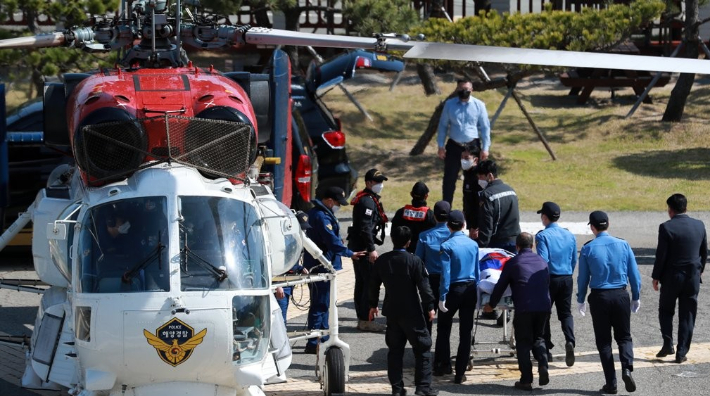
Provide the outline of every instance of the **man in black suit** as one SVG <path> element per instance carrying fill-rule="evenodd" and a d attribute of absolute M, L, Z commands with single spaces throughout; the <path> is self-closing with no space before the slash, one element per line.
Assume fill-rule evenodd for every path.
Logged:
<path fill-rule="evenodd" d="M 659 281 L 661 286 L 659 305 L 659 319 L 663 342 L 663 347 L 656 356 L 661 357 L 676 353 L 675 360 L 677 364 L 687 360 L 686 355 L 690 347 L 697 309 L 697 298 L 702 275 L 707 258 L 707 239 L 705 227 L 702 221 L 691 218 L 686 214 L 687 198 L 681 194 L 674 194 L 667 199 L 668 212 L 670 220 L 660 224 L 657 251 L 652 276 L 654 290 L 659 291 Z M 679 322 L 677 351 L 673 350 L 672 325 L 676 301 L 678 300 Z"/>

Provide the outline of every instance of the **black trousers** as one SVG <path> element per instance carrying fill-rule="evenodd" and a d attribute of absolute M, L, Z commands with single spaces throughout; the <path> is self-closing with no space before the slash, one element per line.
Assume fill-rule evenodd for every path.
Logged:
<path fill-rule="evenodd" d="M 443 200 L 452 203 L 458 177 L 461 166 L 461 155 L 464 151 L 466 149 L 449 138 L 445 146 L 446 154 L 444 162 L 444 175 L 442 189 Z M 476 157 L 480 154 L 480 139 L 474 139 L 468 146 L 469 151 Z"/>
<path fill-rule="evenodd" d="M 399 317 L 387 316 L 387 327 L 385 337 L 386 344 L 389 349 L 387 357 L 388 378 L 392 387 L 393 392 L 400 392 L 404 389 L 403 376 L 403 357 L 407 340 L 412 347 L 415 358 L 415 385 L 418 390 L 429 390 L 432 379 L 431 351 L 432 342 L 423 317 Z"/>
<path fill-rule="evenodd" d="M 628 292 L 624 289 L 593 289 L 588 298 L 595 336 L 596 343 L 607 384 L 612 387 L 616 387 L 616 375 L 611 343 L 612 339 L 612 328 L 619 351 L 619 358 L 622 369 L 633 371 L 633 344 L 630 332 L 630 300 Z"/>
<path fill-rule="evenodd" d="M 455 373 L 458 378 L 463 375 L 467 366 L 471 348 L 471 342 L 475 308 L 477 299 L 476 286 L 476 282 L 472 282 L 455 284 L 451 285 L 446 298 L 446 303 L 447 313 L 439 311 L 438 315 L 437 330 L 434 364 L 434 369 L 446 369 L 451 367 L 450 336 L 454 315 L 459 312 L 459 342 L 455 366 Z"/>
<path fill-rule="evenodd" d="M 691 266 L 680 268 L 672 268 L 666 271 L 663 276 L 659 302 L 659 319 L 664 347 L 671 347 L 673 343 L 672 329 L 675 310 L 676 300 L 678 301 L 678 314 L 679 318 L 678 335 L 678 342 L 676 350 L 677 356 L 685 356 L 690 348 L 697 310 L 697 301 L 700 285 L 700 272 L 698 268 Z"/>
<path fill-rule="evenodd" d="M 438 312 L 438 305 L 441 274 L 429 274 L 429 284 L 435 298 L 434 309 L 435 312 Z M 424 315 L 428 332 L 432 337 L 432 333 L 433 321 L 428 321 L 428 314 L 424 309 Z"/>
<path fill-rule="evenodd" d="M 356 313 L 358 320 L 369 321 L 369 313 L 368 290 L 371 273 L 373 264 L 369 262 L 366 256 L 357 260 L 353 260 L 355 278 L 354 293 L 354 304 Z"/>
<path fill-rule="evenodd" d="M 550 312 L 516 312 L 513 321 L 516 344 L 516 350 L 519 368 L 521 375 L 520 383 L 531 384 L 533 380 L 532 363 L 530 357 L 531 350 L 538 359 L 538 365 L 547 368 L 548 364 L 544 336 L 545 326 L 549 322 Z"/>
<path fill-rule="evenodd" d="M 556 306 L 557 317 L 560 322 L 565 341 L 575 345 L 574 329 L 573 318 L 571 310 L 571 306 L 573 290 L 573 278 L 571 275 L 567 276 L 560 276 L 550 275 L 550 296 L 553 306 Z M 551 340 L 550 320 L 545 327 L 545 343 L 548 351 L 552 349 L 554 345 Z"/>

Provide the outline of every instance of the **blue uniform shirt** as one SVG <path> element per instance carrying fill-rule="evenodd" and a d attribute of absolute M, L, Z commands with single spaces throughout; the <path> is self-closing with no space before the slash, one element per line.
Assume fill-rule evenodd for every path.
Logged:
<path fill-rule="evenodd" d="M 628 243 L 621 239 L 611 236 L 606 232 L 597 233 L 597 237 L 584 245 L 581 250 L 579 259 L 578 292 L 577 299 L 579 303 L 584 303 L 588 285 L 591 289 L 611 289 L 624 287 L 629 283 L 633 301 L 639 300 L 641 283 L 640 275 L 634 255 Z"/>
<path fill-rule="evenodd" d="M 457 231 L 452 233 L 441 245 L 440 251 L 442 267 L 442 274 L 440 282 L 440 292 L 439 301 L 445 301 L 451 284 L 462 282 L 479 280 L 480 274 L 478 258 L 479 245 L 461 231 Z"/>
<path fill-rule="evenodd" d="M 455 141 L 461 143 L 467 143 L 479 137 L 481 144 L 482 151 L 488 151 L 490 146 L 490 124 L 485 104 L 480 100 L 470 97 L 468 102 L 462 102 L 458 97 L 447 100 L 442 111 L 438 127 L 438 134 L 437 141 L 439 147 L 444 147 L 447 131 L 450 138 Z"/>
<path fill-rule="evenodd" d="M 340 256 L 351 257 L 354 253 L 344 245 L 340 236 L 340 229 L 339 222 L 330 209 L 329 209 L 319 200 L 313 200 L 314 207 L 308 211 L 308 222 L 312 228 L 305 231 L 307 236 L 314 241 L 317 246 L 322 250 L 324 255 L 331 263 L 336 270 L 342 269 L 342 263 Z M 304 254 L 304 267 L 310 270 L 314 267 L 321 264 L 306 251 Z"/>
<path fill-rule="evenodd" d="M 549 270 L 551 275 L 572 275 L 577 262 L 576 245 L 576 240 L 573 234 L 568 230 L 559 226 L 556 222 L 552 222 L 543 230 L 536 234 L 535 239 L 537 252 L 548 264 Z"/>
<path fill-rule="evenodd" d="M 451 234 L 445 222 L 437 224 L 435 227 L 420 233 L 415 253 L 415 255 L 424 261 L 426 269 L 429 274 L 441 274 L 442 268 L 440 250 L 441 243 Z"/>

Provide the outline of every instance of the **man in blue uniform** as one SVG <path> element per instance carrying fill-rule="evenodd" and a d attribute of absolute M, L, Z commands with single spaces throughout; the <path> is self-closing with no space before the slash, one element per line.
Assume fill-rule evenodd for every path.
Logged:
<path fill-rule="evenodd" d="M 381 202 L 380 197 L 384 184 L 388 179 L 381 171 L 372 168 L 365 175 L 365 189 L 357 193 L 351 202 L 353 206 L 353 217 L 352 226 L 348 228 L 348 248 L 355 251 L 367 251 L 367 257 L 353 258 L 353 265 L 355 277 L 354 294 L 354 301 L 355 309 L 358 320 L 357 329 L 364 331 L 385 331 L 384 325 L 369 320 L 368 287 L 372 266 L 378 256 L 375 245 L 382 245 L 384 241 L 385 226 L 388 219 Z"/>
<path fill-rule="evenodd" d="M 428 280 L 434 296 L 438 297 L 442 269 L 440 249 L 441 244 L 451 233 L 446 224 L 451 205 L 446 201 L 438 201 L 434 207 L 434 214 L 437 224 L 434 228 L 425 231 L 420 234 L 415 254 L 423 260 L 427 271 L 429 275 Z M 427 321 L 427 326 L 430 336 L 432 333 L 432 327 L 433 321 Z M 435 312 L 438 311 L 438 303 L 434 307 Z"/>
<path fill-rule="evenodd" d="M 407 340 L 411 344 L 415 357 L 415 395 L 436 396 L 438 391 L 431 389 L 431 338 L 424 322 L 431 322 L 435 315 L 434 307 L 436 300 L 430 289 L 424 264 L 419 258 L 406 251 L 406 246 L 411 243 L 412 235 L 408 227 L 402 226 L 392 228 L 391 237 L 394 250 L 379 257 L 375 263 L 369 285 L 369 313 L 372 320 L 377 316 L 380 286 L 384 283 L 386 292 L 382 312 L 387 319 L 387 326 L 385 340 L 389 350 L 387 358 L 388 378 L 392 387 L 392 395 L 401 396 L 406 395 L 403 379 L 403 356 Z"/>
<path fill-rule="evenodd" d="M 584 245 L 581 250 L 579 260 L 578 289 L 577 301 L 580 314 L 584 316 L 586 312 L 585 298 L 588 286 L 591 290 L 588 300 L 590 308 L 597 347 L 607 384 L 602 387 L 601 393 L 617 394 L 617 382 L 611 344 L 611 330 L 614 329 L 614 337 L 617 342 L 622 369 L 622 376 L 627 392 L 634 392 L 637 388 L 631 373 L 633 369 L 633 343 L 630 331 L 630 312 L 637 312 L 640 306 L 640 294 L 641 280 L 634 254 L 626 241 L 610 236 L 607 231 L 609 224 L 608 215 L 601 211 L 593 211 L 589 217 L 589 224 L 595 238 Z M 627 284 L 631 287 L 631 301 L 626 290 Z"/>
<path fill-rule="evenodd" d="M 308 221 L 311 227 L 306 232 L 307 236 L 317 245 L 336 270 L 342 269 L 341 256 L 354 258 L 364 256 L 366 252 L 354 252 L 345 247 L 340 236 L 339 222 L 335 216 L 341 205 L 348 205 L 344 192 L 341 188 L 333 186 L 324 189 L 321 193 L 321 199 L 312 200 L 314 207 L 308 211 Z M 328 314 L 330 286 L 328 282 L 309 283 L 310 299 L 310 306 L 308 316 L 308 329 L 328 329 Z M 304 252 L 304 267 L 314 274 L 327 272 L 308 252 Z M 308 341 L 304 352 L 316 354 L 317 350 L 318 340 L 313 338 Z M 328 339 L 324 337 L 323 341 Z"/>
<path fill-rule="evenodd" d="M 707 237 L 705 227 L 702 221 L 691 218 L 686 214 L 687 198 L 681 194 L 674 194 L 667 199 L 668 213 L 670 220 L 660 224 L 656 257 L 652 274 L 654 290 L 658 291 L 660 281 L 659 317 L 663 346 L 657 357 L 663 357 L 675 353 L 676 364 L 687 360 L 686 355 L 690 347 L 697 310 L 697 298 L 699 291 L 700 281 L 707 259 Z M 679 305 L 678 311 L 679 319 L 677 352 L 673 348 L 672 330 L 676 299 Z"/>
<path fill-rule="evenodd" d="M 419 236 L 421 232 L 430 229 L 436 225 L 433 211 L 427 206 L 427 201 L 429 190 L 424 182 L 419 181 L 414 184 L 410 193 L 412 198 L 411 203 L 397 210 L 392 220 L 392 228 L 401 226 L 405 226 L 409 228 L 412 236 L 412 240 L 407 249 L 408 252 L 415 254 Z"/>
<path fill-rule="evenodd" d="M 471 80 L 459 80 L 457 84 L 458 97 L 447 100 L 443 108 L 438 126 L 438 157 L 445 161 L 444 179 L 442 187 L 443 199 L 452 204 L 458 173 L 461 168 L 461 155 L 463 151 L 468 151 L 484 160 L 488 158 L 490 143 L 490 124 L 485 105 L 481 100 L 471 97 L 472 85 Z M 448 134 L 449 140 L 445 141 Z"/>
<path fill-rule="evenodd" d="M 442 268 L 439 295 L 439 308 L 434 366 L 434 375 L 440 376 L 452 372 L 450 356 L 450 336 L 454 313 L 459 312 L 459 342 L 455 366 L 455 375 L 454 382 L 460 384 L 466 381 L 465 371 L 470 355 L 474 313 L 477 299 L 476 283 L 479 278 L 478 245 L 462 231 L 465 224 L 464 216 L 461 211 L 455 210 L 449 213 L 447 225 L 451 234 L 441 245 L 440 249 Z"/>
<path fill-rule="evenodd" d="M 573 287 L 573 274 L 577 261 L 576 239 L 570 231 L 557 225 L 561 212 L 560 208 L 555 202 L 544 202 L 541 209 L 536 212 L 541 215 L 541 221 L 546 228 L 535 235 L 537 253 L 548 263 L 550 275 L 550 297 L 553 305 L 556 305 L 557 317 L 560 322 L 565 339 L 566 365 L 573 366 L 575 359 L 574 351 L 575 343 L 573 320 L 571 310 Z M 545 343 L 547 350 L 548 361 L 552 356 L 550 351 L 554 346 L 551 340 L 550 322 L 548 321 L 545 327 Z"/>
<path fill-rule="evenodd" d="M 512 297 L 515 308 L 514 326 L 517 357 L 521 376 L 520 380 L 514 384 L 515 388 L 526 390 L 532 390 L 533 371 L 529 353 L 534 350 L 534 354 L 539 357 L 538 366 L 539 382 L 541 386 L 549 384 L 549 376 L 544 337 L 545 326 L 548 322 L 550 314 L 549 275 L 547 262 L 539 256 L 532 252 L 533 236 L 525 232 L 518 235 L 516 239 L 516 248 L 519 254 L 506 262 L 499 279 L 491 294 L 489 301 L 484 307 L 484 311 L 491 313 L 500 300 L 507 287 L 511 285 Z"/>

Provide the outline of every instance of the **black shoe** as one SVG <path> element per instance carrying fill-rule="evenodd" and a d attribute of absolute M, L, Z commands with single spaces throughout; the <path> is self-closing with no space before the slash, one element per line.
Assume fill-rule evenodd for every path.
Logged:
<path fill-rule="evenodd" d="M 497 320 L 497 326 L 501 327 L 504 325 L 503 318 L 503 314 L 501 313 Z M 507 322 L 510 322 L 511 318 L 510 313 L 508 313 L 507 318 Z"/>
<path fill-rule="evenodd" d="M 575 362 L 574 346 L 571 342 L 567 342 L 565 345 L 565 352 L 566 350 L 565 361 L 566 365 L 569 367 L 573 366 Z"/>
<path fill-rule="evenodd" d="M 549 375 L 548 368 L 545 366 L 541 366 L 538 368 L 539 380 L 539 385 L 542 386 L 549 384 Z"/>
<path fill-rule="evenodd" d="M 523 383 L 519 381 L 516 381 L 514 385 L 514 388 L 522 390 L 531 391 L 532 391 L 532 384 L 528 383 Z"/>
<path fill-rule="evenodd" d="M 489 319 L 493 320 L 497 319 L 498 315 L 498 313 L 494 310 L 495 311 L 488 312 L 484 312 L 480 315 L 481 319 Z"/>
<path fill-rule="evenodd" d="M 667 347 L 664 346 L 656 355 L 657 358 L 661 358 L 666 357 L 666 356 L 675 354 L 675 351 L 673 347 L 672 346 L 667 348 Z"/>
<path fill-rule="evenodd" d="M 317 346 L 311 345 L 309 344 L 305 346 L 304 353 L 306 354 L 317 354 Z"/>
<path fill-rule="evenodd" d="M 686 361 L 687 361 L 687 357 L 683 355 L 684 356 L 678 355 L 676 355 L 675 362 L 680 364 Z"/>
<path fill-rule="evenodd" d="M 623 369 L 622 372 L 622 379 L 625 384 L 625 388 L 627 392 L 634 392 L 636 389 L 636 385 L 634 380 L 629 369 Z"/>
<path fill-rule="evenodd" d="M 442 376 L 450 374 L 452 374 L 453 371 L 451 367 L 446 367 L 442 368 L 438 368 L 434 370 L 433 375 L 436 376 Z"/>
<path fill-rule="evenodd" d="M 547 354 L 547 359 L 548 363 L 553 361 L 553 357 L 552 353 L 548 351 Z"/>
<path fill-rule="evenodd" d="M 618 388 L 607 385 L 604 385 L 600 390 L 601 393 L 606 394 L 617 394 L 617 389 Z"/>
<path fill-rule="evenodd" d="M 426 388 L 428 389 L 418 389 L 415 391 L 415 395 L 424 396 L 437 396 L 439 393 L 439 391 L 431 388 Z"/>
<path fill-rule="evenodd" d="M 392 392 L 392 396 L 406 396 L 407 394 L 407 390 L 405 389 L 401 389 L 403 390 L 393 390 Z"/>
<path fill-rule="evenodd" d="M 461 375 L 463 376 L 456 376 L 454 379 L 454 383 L 457 384 L 461 384 L 465 382 L 466 382 L 467 378 L 466 375 Z"/>

